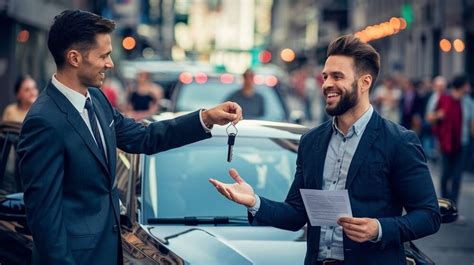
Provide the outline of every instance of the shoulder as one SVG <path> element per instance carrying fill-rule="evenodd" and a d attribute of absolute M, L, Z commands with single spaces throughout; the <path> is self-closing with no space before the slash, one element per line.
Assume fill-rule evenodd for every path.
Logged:
<path fill-rule="evenodd" d="M 18 105 L 16 103 L 12 103 L 12 104 L 7 105 L 4 110 L 4 113 L 9 114 L 14 112 L 18 110 Z"/>
<path fill-rule="evenodd" d="M 38 116 L 51 117 L 55 115 L 53 114 L 59 112 L 59 108 L 56 104 L 48 94 L 46 91 L 43 91 L 36 100 L 30 108 L 27 115 L 27 119 L 30 116 Z"/>
<path fill-rule="evenodd" d="M 379 116 L 382 131 L 386 141 L 398 145 L 401 143 L 413 142 L 417 142 L 418 140 L 416 133 L 413 131 L 409 130 L 402 126 L 396 123 Z"/>
<path fill-rule="evenodd" d="M 332 129 L 332 119 L 329 119 L 329 120 L 316 127 L 311 129 L 302 135 L 301 138 L 300 143 L 316 140 L 322 137 L 327 131 Z"/>

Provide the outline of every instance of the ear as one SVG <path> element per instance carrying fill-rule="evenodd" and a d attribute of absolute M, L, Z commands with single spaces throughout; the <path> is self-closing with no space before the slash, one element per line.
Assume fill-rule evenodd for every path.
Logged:
<path fill-rule="evenodd" d="M 360 89 L 361 92 L 366 93 L 364 92 L 369 92 L 370 86 L 371 88 L 372 82 L 373 80 L 371 75 L 370 74 L 366 74 L 361 76 L 360 76 L 358 80 L 358 85 Z"/>
<path fill-rule="evenodd" d="M 73 50 L 68 50 L 66 54 L 66 59 L 68 64 L 76 68 L 82 63 L 83 58 L 81 53 L 77 50 L 71 49 Z"/>

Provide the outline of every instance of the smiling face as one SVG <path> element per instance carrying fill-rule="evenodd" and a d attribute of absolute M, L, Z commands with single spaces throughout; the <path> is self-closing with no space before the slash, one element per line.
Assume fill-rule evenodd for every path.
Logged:
<path fill-rule="evenodd" d="M 103 83 L 105 79 L 105 72 L 113 67 L 114 65 L 110 55 L 112 51 L 111 39 L 110 34 L 96 34 L 96 44 L 91 48 L 87 51 L 82 53 L 82 62 L 81 67 L 78 67 L 77 75 L 79 80 L 83 86 L 88 87 L 100 87 Z"/>
<path fill-rule="evenodd" d="M 354 61 L 351 57 L 340 55 L 334 55 L 327 58 L 322 74 L 324 81 L 322 88 L 322 91 L 326 101 L 326 112 L 332 116 L 338 116 L 343 114 L 354 107 L 359 103 L 359 92 L 357 78 L 355 71 Z"/>

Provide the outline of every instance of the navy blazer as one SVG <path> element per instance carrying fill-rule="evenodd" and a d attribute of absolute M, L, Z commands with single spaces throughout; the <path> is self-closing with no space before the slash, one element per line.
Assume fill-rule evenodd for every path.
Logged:
<path fill-rule="evenodd" d="M 200 122 L 198 111 L 175 119 L 157 122 L 145 126 L 123 116 L 111 106 L 102 91 L 96 88 L 89 88 L 96 114 L 104 135 L 108 160 L 104 158 L 86 124 L 78 112 L 62 93 L 50 82 L 31 108 L 25 120 L 21 131 L 18 150 L 20 172 L 24 186 L 24 199 L 26 207 L 27 219 L 35 243 L 33 257 L 35 264 L 59 264 L 63 265 L 74 264 L 116 264 L 121 261 L 120 234 L 119 197 L 115 182 L 116 148 L 132 153 L 143 153 L 150 154 L 187 144 L 212 136 L 204 131 Z"/>
<path fill-rule="evenodd" d="M 344 234 L 343 242 L 344 250 L 344 263 L 350 265 L 362 264 L 366 265 L 371 264 L 397 265 L 406 264 L 403 242 L 423 237 L 435 233 L 439 228 L 441 219 L 435 191 L 422 148 L 415 133 L 385 119 L 374 112 L 364 132 L 351 163 L 346 183 L 350 199 L 353 216 L 375 218 L 379 219 L 383 232 L 381 241 L 376 243 L 371 242 L 359 243 L 352 241 Z M 249 221 L 254 225 L 269 225 L 283 229 L 297 231 L 308 223 L 307 249 L 305 265 L 316 264 L 319 249 L 320 227 L 310 225 L 300 193 L 300 189 L 322 189 L 324 163 L 332 131 L 331 120 L 303 135 L 299 146 L 295 178 L 290 189 L 285 202 L 277 202 L 261 197 L 261 207 L 253 218 L 249 213 Z M 402 216 L 402 209 L 406 209 L 406 214 Z"/>

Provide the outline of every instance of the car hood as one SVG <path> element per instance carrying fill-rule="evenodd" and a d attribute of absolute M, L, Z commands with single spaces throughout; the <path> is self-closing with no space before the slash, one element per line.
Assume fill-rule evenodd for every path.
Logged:
<path fill-rule="evenodd" d="M 243 265 L 250 264 L 260 265 L 267 264 L 277 265 L 298 264 L 303 264 L 306 251 L 306 242 L 302 240 L 304 234 L 303 230 L 295 232 L 285 231 L 270 227 L 228 226 L 185 226 L 163 225 L 151 225 L 149 226 L 144 226 L 145 230 L 158 239 L 170 250 L 192 265 L 235 264 Z"/>

